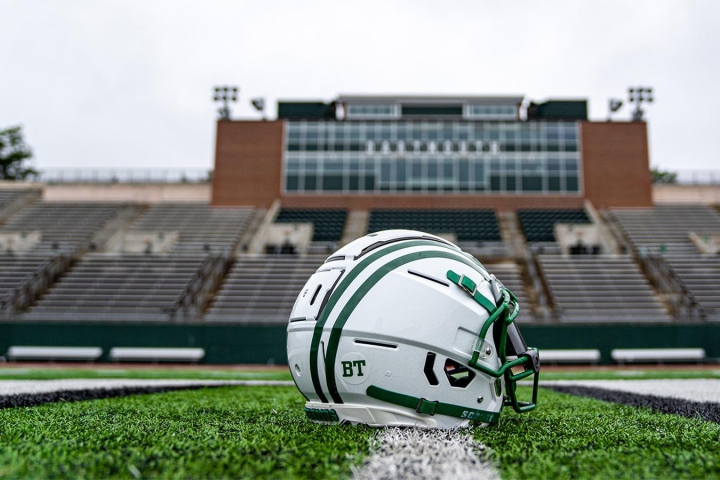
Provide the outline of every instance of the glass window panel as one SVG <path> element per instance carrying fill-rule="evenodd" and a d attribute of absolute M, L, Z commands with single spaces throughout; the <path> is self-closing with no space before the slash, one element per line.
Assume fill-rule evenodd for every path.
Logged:
<path fill-rule="evenodd" d="M 571 192 L 575 192 L 579 191 L 579 186 L 578 177 L 575 175 L 568 175 L 566 178 L 566 191 Z"/>
<path fill-rule="evenodd" d="M 499 175 L 491 175 L 490 178 L 490 190 L 493 191 L 501 191 L 501 179 Z"/>
<path fill-rule="evenodd" d="M 548 179 L 548 190 L 552 192 L 559 192 L 561 189 L 560 182 L 560 178 L 557 176 L 549 176 Z"/>
<path fill-rule="evenodd" d="M 365 178 L 365 190 L 371 192 L 375 190 L 375 176 L 373 175 L 366 175 Z"/>
<path fill-rule="evenodd" d="M 304 190 L 307 191 L 315 191 L 317 188 L 317 180 L 316 175 L 312 174 L 314 175 L 305 175 L 304 178 Z"/>
<path fill-rule="evenodd" d="M 299 187 L 299 176 L 297 175 L 288 175 L 286 179 L 286 190 L 289 191 L 298 191 Z"/>
<path fill-rule="evenodd" d="M 516 178 L 518 178 L 514 175 L 507 175 L 506 178 L 506 190 L 509 192 L 514 192 L 516 189 L 517 185 Z"/>
<path fill-rule="evenodd" d="M 350 175 L 348 179 L 348 187 L 350 191 L 358 191 L 360 190 L 359 185 L 360 181 L 360 177 L 356 175 Z"/>
<path fill-rule="evenodd" d="M 326 160 L 324 163 L 323 167 L 325 171 L 330 172 L 342 172 L 343 170 L 343 165 L 342 161 L 336 159 L 332 159 L 330 160 Z"/>
<path fill-rule="evenodd" d="M 438 167 L 437 160 L 435 159 L 429 159 L 428 162 L 428 175 L 427 175 L 430 180 L 437 180 L 438 176 Z"/>
<path fill-rule="evenodd" d="M 406 171 L 407 161 L 404 159 L 398 159 L 396 165 L 396 176 L 397 182 L 405 182 L 407 178 Z"/>
<path fill-rule="evenodd" d="M 474 163 L 474 181 L 477 183 L 485 183 L 485 169 L 484 162 L 480 161 Z"/>
<path fill-rule="evenodd" d="M 383 159 L 381 163 L 381 182 L 389 182 L 392 180 L 391 177 L 391 165 L 390 160 L 386 159 Z"/>
<path fill-rule="evenodd" d="M 564 162 L 565 171 L 568 172 L 576 172 L 578 169 L 578 163 L 576 159 L 565 159 Z"/>
<path fill-rule="evenodd" d="M 542 191 L 542 176 L 522 176 L 522 191 Z"/>
<path fill-rule="evenodd" d="M 493 172 L 500 172 L 501 170 L 501 164 L 499 159 L 490 159 L 490 171 Z"/>
<path fill-rule="evenodd" d="M 459 160 L 459 170 L 458 174 L 460 182 L 465 182 L 469 181 L 469 161 L 464 159 L 460 159 L 462 160 Z"/>
<path fill-rule="evenodd" d="M 342 191 L 343 187 L 343 179 L 342 175 L 323 175 L 323 182 L 322 187 L 323 191 Z"/>
<path fill-rule="evenodd" d="M 445 160 L 443 163 L 443 173 L 442 175 L 444 179 L 448 180 L 452 180 L 454 176 L 453 160 Z"/>
<path fill-rule="evenodd" d="M 533 159 L 526 159 L 522 161 L 522 174 L 542 174 L 542 164 L 541 160 Z"/>
<path fill-rule="evenodd" d="M 413 160 L 412 163 L 412 173 L 411 178 L 414 180 L 420 180 L 422 177 L 422 162 L 419 160 Z"/>

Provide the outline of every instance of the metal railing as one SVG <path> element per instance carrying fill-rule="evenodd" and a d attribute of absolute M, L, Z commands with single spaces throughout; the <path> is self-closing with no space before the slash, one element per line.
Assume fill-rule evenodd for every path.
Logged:
<path fill-rule="evenodd" d="M 5 318 L 10 318 L 19 313 L 27 309 L 38 297 L 48 290 L 59 276 L 68 271 L 73 262 L 73 255 L 65 253 L 61 253 L 51 258 L 47 261 L 43 263 L 19 285 L 11 290 L 0 302 L 0 310 Z"/>
<path fill-rule="evenodd" d="M 143 184 L 154 183 L 197 184 L 208 183 L 212 181 L 212 170 L 206 169 L 193 169 L 153 168 L 143 169 L 121 168 L 93 169 L 83 168 L 57 168 L 40 170 L 36 180 L 50 184 L 113 184 L 117 183 L 128 184 L 139 183 Z"/>
<path fill-rule="evenodd" d="M 169 318 L 174 321 L 189 321 L 198 320 L 204 312 L 211 298 L 211 294 L 218 288 L 229 268 L 231 263 L 231 251 L 227 249 L 220 255 L 210 254 L 203 262 L 168 313 Z"/>
<path fill-rule="evenodd" d="M 720 170 L 704 169 L 706 170 L 680 170 L 673 172 L 677 175 L 674 183 L 680 185 L 720 185 Z"/>

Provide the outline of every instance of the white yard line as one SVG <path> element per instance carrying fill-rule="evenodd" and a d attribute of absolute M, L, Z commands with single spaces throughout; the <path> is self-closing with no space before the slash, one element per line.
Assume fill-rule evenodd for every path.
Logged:
<path fill-rule="evenodd" d="M 293 386 L 293 381 L 274 381 L 252 380 L 245 381 L 201 380 L 164 380 L 142 379 L 66 379 L 62 380 L 0 380 L 0 396 L 27 394 L 49 393 L 60 391 L 72 391 L 102 389 L 109 390 L 126 388 L 159 387 L 225 386 Z"/>
<path fill-rule="evenodd" d="M 353 469 L 353 479 L 406 479 L 499 480 L 500 476 L 492 466 L 478 455 L 485 447 L 474 442 L 471 434 L 456 431 L 407 428 L 390 428 L 378 432 L 377 436 L 373 441 L 371 457 L 359 468 Z"/>
<path fill-rule="evenodd" d="M 541 386 L 571 386 L 599 388 L 636 394 L 679 399 L 688 401 L 720 403 L 720 379 L 675 379 L 657 380 L 623 379 L 617 380 L 540 381 Z"/>

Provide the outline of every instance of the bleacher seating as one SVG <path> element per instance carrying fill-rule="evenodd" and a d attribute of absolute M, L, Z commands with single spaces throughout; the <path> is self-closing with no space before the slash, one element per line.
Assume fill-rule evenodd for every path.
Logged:
<path fill-rule="evenodd" d="M 404 209 L 400 210 L 390 209 L 373 209 L 370 213 L 368 228 L 368 233 L 391 229 L 408 229 L 421 231 L 434 234 L 454 234 L 458 242 L 477 241 L 497 242 L 501 241 L 500 233 L 497 218 L 493 210 Z"/>
<path fill-rule="evenodd" d="M 625 255 L 581 256 L 566 257 L 554 255 L 541 255 L 537 258 L 560 320 L 564 322 L 666 322 L 672 320 L 666 310 L 631 257 Z"/>
<path fill-rule="evenodd" d="M 28 206 L 9 218 L 5 224 L 0 228 L 0 232 L 24 232 L 41 231 L 41 241 L 33 248 L 31 252 L 46 253 L 53 253 L 59 251 L 71 251 L 77 248 L 90 243 L 92 238 L 104 225 L 118 214 L 125 206 L 121 204 L 105 203 L 55 202 L 45 202 L 41 201 Z"/>
<path fill-rule="evenodd" d="M 201 255 L 175 255 L 101 254 L 96 253 L 87 255 L 65 275 L 23 316 L 27 319 L 67 320 L 167 320 L 169 312 L 202 263 L 205 257 Z"/>
<path fill-rule="evenodd" d="M 691 231 L 699 235 L 706 234 L 720 235 L 720 214 L 711 208 L 703 205 L 657 205 L 650 209 L 616 209 L 611 212 L 630 242 L 639 250 L 648 254 L 661 253 L 669 255 L 693 255 L 699 252 L 688 236 Z"/>
<path fill-rule="evenodd" d="M 48 257 L 35 255 L 20 256 L 8 255 L 0 255 L 0 302 L 4 301 L 9 293 L 26 279 L 33 275 L 42 264 L 48 261 Z"/>
<path fill-rule="evenodd" d="M 667 256 L 667 260 L 673 271 L 697 302 L 706 319 L 712 321 L 720 321 L 720 256 L 682 255 Z"/>
<path fill-rule="evenodd" d="M 24 195 L 28 193 L 28 190 L 18 189 L 0 189 L 0 212 L 13 203 L 18 199 Z"/>
<path fill-rule="evenodd" d="M 327 256 L 309 255 L 300 256 L 280 255 L 244 255 L 237 258 L 205 316 L 205 321 L 216 322 L 229 322 L 246 323 L 250 322 L 267 323 L 286 323 L 297 295 L 310 277 L 324 261 Z"/>
<path fill-rule="evenodd" d="M 343 209 L 296 209 L 282 208 L 275 219 L 275 223 L 312 223 L 314 227 L 312 242 L 338 242 L 342 239 L 343 230 L 347 216 L 347 210 Z"/>
<path fill-rule="evenodd" d="M 179 232 L 179 238 L 171 250 L 173 252 L 200 253 L 212 251 L 219 251 L 233 246 L 246 227 L 254 209 L 248 208 L 213 207 L 204 203 L 161 203 L 152 207 L 133 224 L 131 231 L 138 232 L 152 231 Z"/>
<path fill-rule="evenodd" d="M 518 216 L 522 229 L 527 241 L 531 243 L 544 242 L 555 242 L 554 227 L 556 223 L 586 224 L 591 222 L 584 209 L 518 209 Z"/>
<path fill-rule="evenodd" d="M 500 263 L 498 264 L 485 264 L 489 272 L 495 275 L 517 298 L 520 305 L 521 309 L 516 321 L 520 323 L 532 322 L 534 318 L 531 311 L 524 284 L 517 264 L 513 263 Z"/>

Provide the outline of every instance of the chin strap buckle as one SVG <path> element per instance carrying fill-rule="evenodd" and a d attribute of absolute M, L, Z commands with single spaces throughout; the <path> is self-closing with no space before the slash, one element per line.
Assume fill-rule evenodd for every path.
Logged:
<path fill-rule="evenodd" d="M 420 414 L 435 415 L 437 409 L 440 402 L 438 401 L 430 401 L 424 398 L 419 398 L 415 411 Z"/>
<path fill-rule="evenodd" d="M 477 284 L 473 280 L 462 274 L 457 282 L 460 287 L 472 296 L 474 297 L 477 291 Z"/>

